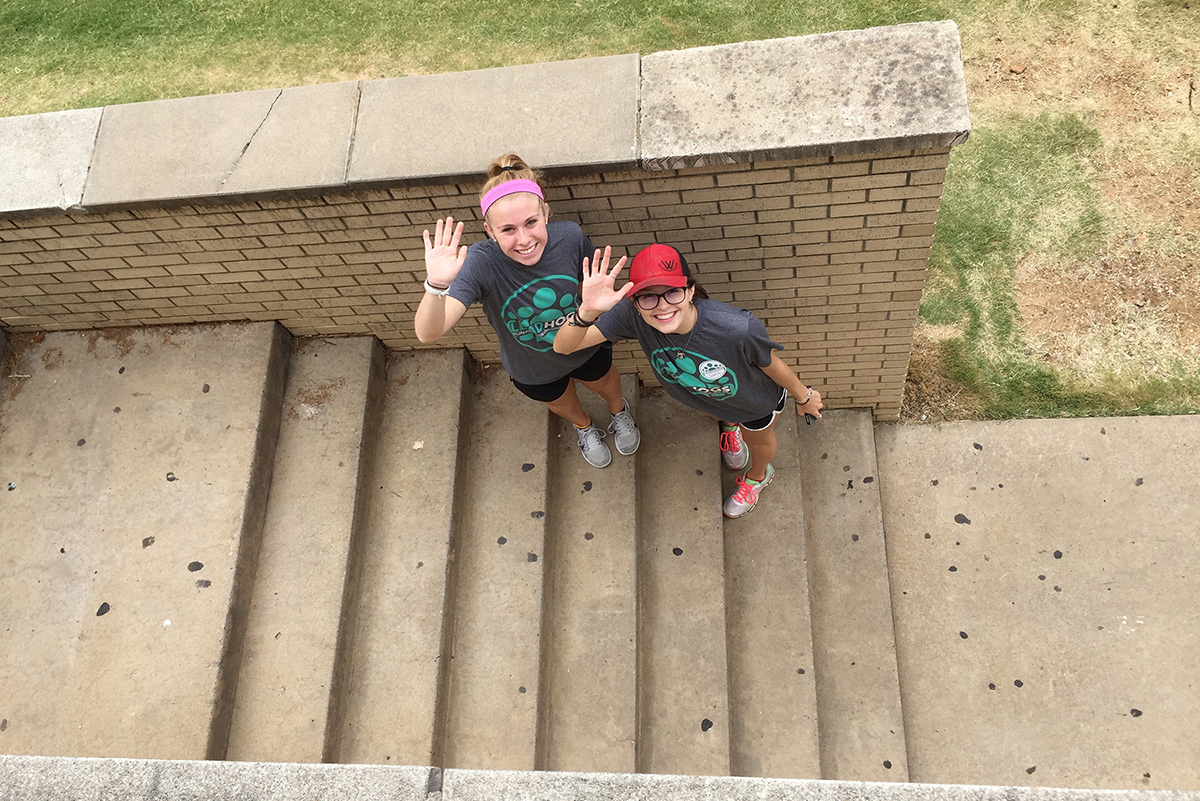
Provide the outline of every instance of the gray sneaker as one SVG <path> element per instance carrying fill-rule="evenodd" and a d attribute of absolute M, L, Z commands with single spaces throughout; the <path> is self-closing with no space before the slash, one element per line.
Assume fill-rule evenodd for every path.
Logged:
<path fill-rule="evenodd" d="M 640 445 L 640 432 L 630 412 L 627 401 L 622 411 L 611 416 L 611 421 L 608 427 L 608 431 L 614 433 L 614 442 L 619 453 L 626 456 L 634 454 Z"/>
<path fill-rule="evenodd" d="M 606 433 L 593 424 L 583 429 L 576 428 L 578 442 L 582 455 L 588 463 L 597 468 L 605 468 L 611 461 L 611 454 L 609 449 L 603 441 Z"/>

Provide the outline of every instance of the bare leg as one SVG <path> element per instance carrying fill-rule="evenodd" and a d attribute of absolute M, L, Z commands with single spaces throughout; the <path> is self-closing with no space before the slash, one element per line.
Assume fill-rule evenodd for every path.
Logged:
<path fill-rule="evenodd" d="M 749 479 L 757 482 L 765 479 L 767 466 L 775 456 L 778 448 L 777 440 L 774 430 L 774 422 L 767 428 L 760 431 L 753 431 L 741 428 L 743 439 L 751 454 L 751 465 L 746 475 Z"/>
<path fill-rule="evenodd" d="M 583 409 L 580 403 L 575 386 L 575 380 L 572 379 L 563 395 L 559 399 L 546 403 L 550 411 L 574 424 L 578 428 L 583 428 L 590 424 L 590 417 Z"/>
<path fill-rule="evenodd" d="M 584 386 L 600 395 L 606 400 L 610 414 L 618 414 L 624 407 L 624 400 L 622 395 L 621 380 L 620 372 L 613 365 L 604 377 L 595 381 L 583 381 Z"/>

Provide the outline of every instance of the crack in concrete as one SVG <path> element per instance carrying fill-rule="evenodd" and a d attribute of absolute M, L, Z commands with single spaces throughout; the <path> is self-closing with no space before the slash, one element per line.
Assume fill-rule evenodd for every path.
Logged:
<path fill-rule="evenodd" d="M 342 184 L 348 184 L 350 168 L 352 163 L 357 134 L 357 125 L 361 107 L 362 95 L 362 81 L 356 83 L 357 91 L 346 157 L 343 173 Z"/>
<path fill-rule="evenodd" d="M 247 152 L 269 117 L 279 99 L 280 99 L 284 90 L 280 89 L 267 110 L 259 124 L 251 134 L 248 140 L 242 149 L 234 163 L 221 182 L 219 191 L 223 191 L 227 182 L 237 170 Z"/>
<path fill-rule="evenodd" d="M 104 120 L 108 106 L 101 108 L 100 117 L 97 123 L 93 140 L 88 157 L 88 162 L 79 195 L 78 200 L 64 210 L 85 210 L 84 200 L 88 183 L 93 166 L 97 150 L 98 143 Z M 66 199 L 64 191 L 64 200 Z"/>

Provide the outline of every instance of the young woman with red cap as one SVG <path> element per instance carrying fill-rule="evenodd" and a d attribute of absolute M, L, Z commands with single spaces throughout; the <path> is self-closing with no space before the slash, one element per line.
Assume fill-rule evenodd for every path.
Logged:
<path fill-rule="evenodd" d="M 415 315 L 415 333 L 423 343 L 433 343 L 452 328 L 474 302 L 481 302 L 488 320 L 498 336 L 502 364 L 516 387 L 528 397 L 546 403 L 551 411 L 575 424 L 580 451 L 591 465 L 603 468 L 611 462 L 611 453 L 603 441 L 606 432 L 595 425 L 581 406 L 574 384 L 576 379 L 605 398 L 611 415 L 607 431 L 614 433 L 614 444 L 623 456 L 636 452 L 641 436 L 621 392 L 620 374 L 612 364 L 611 345 L 594 343 L 567 356 L 553 351 L 554 336 L 579 303 L 581 268 L 594 246 L 573 221 L 549 222 L 549 211 L 536 172 L 515 154 L 507 154 L 491 162 L 480 200 L 487 240 L 469 246 L 460 245 L 464 223 L 438 219 L 435 232 L 423 231 L 426 267 L 425 294 Z"/>
<path fill-rule="evenodd" d="M 691 276 L 684 256 L 671 246 L 653 244 L 638 252 L 630 267 L 629 281 L 617 290 L 615 278 L 627 260 L 622 257 L 610 271 L 611 249 L 596 250 L 590 262 L 585 261 L 581 303 L 553 343 L 560 354 L 626 338 L 637 338 L 665 390 L 684 404 L 720 420 L 722 457 L 728 468 L 746 471 L 737 477 L 735 491 L 724 501 L 724 515 L 735 519 L 753 510 L 763 489 L 772 482 L 777 441 L 773 428 L 775 417 L 785 409 L 789 391 L 796 399 L 796 412 L 819 418 L 823 406 L 819 392 L 803 384 L 776 352 L 783 347 L 771 339 L 762 323 L 750 312 L 710 298 Z"/>

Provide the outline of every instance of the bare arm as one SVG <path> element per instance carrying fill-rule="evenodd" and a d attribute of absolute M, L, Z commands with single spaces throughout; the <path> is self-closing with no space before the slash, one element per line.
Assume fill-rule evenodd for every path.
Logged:
<path fill-rule="evenodd" d="M 820 411 L 823 407 L 820 393 L 813 389 L 809 397 L 809 389 L 796 375 L 793 371 L 780 357 L 776 351 L 772 351 L 770 364 L 762 369 L 774 382 L 788 391 L 795 398 L 797 414 L 810 414 L 817 418 L 821 417 Z M 799 403 L 805 400 L 808 395 L 807 403 Z"/>
<path fill-rule="evenodd" d="M 414 326 L 417 337 L 422 342 L 428 344 L 436 341 L 454 326 L 466 312 L 466 305 L 454 298 L 428 291 L 429 285 L 440 291 L 448 288 L 461 269 L 466 257 L 467 246 L 460 244 L 464 224 L 460 221 L 456 228 L 452 217 L 447 217 L 445 221 L 438 219 L 433 239 L 427 229 L 423 233 L 428 286 L 415 315 Z"/>

